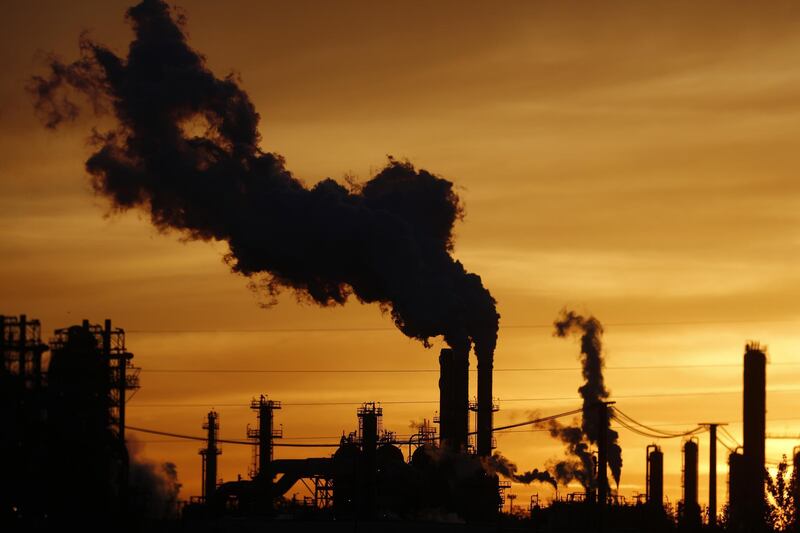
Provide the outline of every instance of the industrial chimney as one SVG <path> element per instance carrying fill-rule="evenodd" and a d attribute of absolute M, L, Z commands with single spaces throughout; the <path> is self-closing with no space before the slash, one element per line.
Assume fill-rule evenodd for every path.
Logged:
<path fill-rule="evenodd" d="M 683 459 L 684 463 L 683 474 L 683 497 L 681 519 L 684 525 L 690 528 L 699 527 L 701 518 L 698 500 L 698 466 L 699 446 L 697 438 L 693 437 L 685 442 L 683 446 Z"/>
<path fill-rule="evenodd" d="M 439 359 L 440 365 L 440 378 L 439 382 L 440 392 L 440 431 L 442 446 L 457 452 L 466 450 L 467 444 L 469 412 L 468 383 L 468 353 L 462 353 L 452 349 L 446 348 L 441 350 Z"/>
<path fill-rule="evenodd" d="M 218 433 L 219 429 L 218 414 L 212 410 L 207 414 L 207 420 L 202 427 L 207 430 L 207 446 L 199 451 L 202 458 L 202 464 L 203 498 L 207 505 L 211 505 L 216 491 L 217 475 L 217 456 L 221 454 L 221 450 L 217 447 Z"/>
<path fill-rule="evenodd" d="M 745 519 L 747 527 L 756 528 L 763 521 L 765 472 L 765 425 L 766 403 L 766 351 L 756 342 L 749 342 L 746 346 L 744 357 L 743 410 L 743 431 L 744 483 L 742 488 L 744 500 Z"/>
<path fill-rule="evenodd" d="M 652 444 L 646 447 L 646 500 L 649 505 L 658 508 L 663 508 L 663 453 L 658 445 Z"/>
<path fill-rule="evenodd" d="M 477 384 L 478 388 L 477 403 L 477 454 L 481 457 L 488 457 L 492 455 L 493 443 L 492 434 L 493 418 L 493 414 L 497 409 L 494 403 L 492 395 L 493 362 L 491 357 L 478 357 L 478 369 Z"/>
<path fill-rule="evenodd" d="M 262 482 L 272 483 L 273 477 L 271 470 L 271 463 L 273 459 L 274 439 L 283 438 L 282 429 L 274 429 L 274 410 L 281 409 L 281 402 L 269 399 L 263 394 L 258 398 L 251 401 L 250 408 L 257 412 L 258 428 L 247 428 L 247 437 L 255 442 L 257 448 L 256 461 L 252 476 Z"/>
<path fill-rule="evenodd" d="M 742 524 L 744 512 L 746 492 L 745 485 L 746 481 L 745 470 L 745 462 L 742 454 L 736 450 L 730 453 L 728 461 L 729 465 L 728 492 L 729 496 L 728 509 L 728 522 L 734 524 Z"/>
<path fill-rule="evenodd" d="M 379 421 L 382 416 L 382 408 L 377 406 L 375 402 L 365 402 L 357 411 L 359 422 L 359 434 L 361 447 L 362 469 L 362 483 L 363 491 L 357 501 L 358 511 L 362 516 L 369 516 L 374 513 L 376 506 L 377 474 L 377 449 L 379 426 Z"/>

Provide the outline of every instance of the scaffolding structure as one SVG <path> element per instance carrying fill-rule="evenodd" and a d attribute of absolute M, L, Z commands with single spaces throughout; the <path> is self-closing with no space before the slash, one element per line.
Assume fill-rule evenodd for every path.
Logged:
<path fill-rule="evenodd" d="M 133 354 L 127 351 L 126 346 L 124 328 L 112 328 L 111 319 L 106 319 L 103 325 L 90 324 L 88 320 L 83 320 L 82 328 L 94 337 L 108 371 L 109 381 L 109 414 L 111 429 L 117 436 L 124 449 L 125 445 L 125 433 L 126 403 L 129 392 L 134 393 L 140 387 L 139 380 L 140 369 L 132 365 Z M 50 341 L 50 350 L 55 351 L 62 349 L 68 341 L 70 328 L 63 328 L 54 330 L 54 335 Z"/>
<path fill-rule="evenodd" d="M 217 413 L 213 410 L 208 413 L 206 420 L 201 427 L 207 431 L 207 443 L 206 447 L 199 450 L 202 460 L 202 499 L 209 505 L 212 501 L 217 485 L 217 458 L 222 452 L 217 445 L 219 430 L 219 418 Z"/>
<path fill-rule="evenodd" d="M 251 401 L 250 408 L 256 412 L 259 423 L 257 428 L 252 428 L 248 425 L 246 429 L 247 438 L 254 442 L 252 468 L 250 472 L 251 479 L 269 477 L 269 466 L 274 457 L 274 439 L 279 439 L 283 437 L 282 427 L 274 429 L 274 411 L 281 409 L 281 401 L 269 400 L 263 393 L 259 398 Z"/>
<path fill-rule="evenodd" d="M 39 320 L 29 320 L 24 313 L 19 316 L 6 316 L 0 315 L 0 356 L 2 360 L 0 372 L 21 376 L 26 388 L 39 388 L 42 384 L 42 354 L 48 350 L 48 346 L 41 341 L 41 325 Z"/>

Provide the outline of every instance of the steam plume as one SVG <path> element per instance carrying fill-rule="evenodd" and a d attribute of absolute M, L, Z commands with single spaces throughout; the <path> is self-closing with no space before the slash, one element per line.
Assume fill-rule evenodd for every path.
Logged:
<path fill-rule="evenodd" d="M 204 57 L 187 45 L 182 18 L 173 16 L 169 6 L 161 0 L 144 0 L 126 13 L 136 35 L 125 58 L 84 36 L 80 42 L 81 58 L 71 64 L 51 59 L 49 75 L 33 77 L 28 87 L 46 126 L 53 128 L 80 115 L 72 94 L 86 96 L 97 112 L 109 111 L 117 121 L 114 130 L 93 133 L 94 152 L 85 164 L 96 192 L 108 199 L 114 211 L 138 208 L 148 213 L 153 224 L 162 231 L 176 230 L 189 239 L 225 241 L 229 247 L 228 261 L 232 270 L 246 276 L 272 299 L 284 287 L 321 306 L 344 304 L 352 294 L 361 303 L 378 303 L 404 334 L 428 345 L 430 337 L 442 335 L 451 347 L 462 349 L 474 343 L 479 362 L 491 367 L 499 319 L 494 300 L 477 275 L 468 272 L 453 256 L 453 224 L 463 217 L 463 207 L 450 182 L 427 171 L 390 158 L 386 167 L 366 183 L 346 187 L 328 178 L 307 188 L 287 170 L 282 156 L 261 150 L 258 126 L 260 117 L 233 75 L 218 79 L 206 66 Z"/>
<path fill-rule="evenodd" d="M 132 498 L 131 504 L 135 514 L 139 519 L 152 520 L 159 520 L 175 518 L 178 514 L 178 498 L 181 485 L 178 481 L 177 469 L 174 463 L 168 462 L 157 464 L 141 456 L 141 444 L 133 437 L 129 437 L 128 442 L 128 448 L 131 455 L 130 466 L 130 487 Z"/>
<path fill-rule="evenodd" d="M 529 484 L 535 481 L 549 484 L 555 489 L 557 489 L 557 481 L 550 473 L 536 469 L 521 474 L 517 474 L 517 465 L 499 453 L 494 453 L 492 456 L 482 459 L 485 470 L 492 474 L 499 474 L 509 479 L 525 484 Z"/>
<path fill-rule="evenodd" d="M 596 444 L 605 431 L 608 447 L 608 461 L 615 483 L 619 484 L 622 464 L 621 449 L 618 443 L 618 433 L 610 428 L 608 419 L 602 420 L 597 408 L 597 404 L 610 397 L 605 385 L 602 371 L 604 366 L 601 337 L 603 332 L 602 324 L 593 316 L 585 317 L 565 309 L 554 323 L 555 329 L 554 336 L 565 337 L 572 333 L 581 333 L 581 360 L 584 383 L 578 390 L 583 400 L 582 422 L 580 427 L 563 426 L 555 422 L 550 425 L 551 434 L 560 438 L 568 447 L 568 453 L 578 458 L 584 472 L 579 476 L 588 478 L 592 489 L 595 484 L 594 476 L 586 473 L 593 473 L 593 462 L 587 443 Z"/>

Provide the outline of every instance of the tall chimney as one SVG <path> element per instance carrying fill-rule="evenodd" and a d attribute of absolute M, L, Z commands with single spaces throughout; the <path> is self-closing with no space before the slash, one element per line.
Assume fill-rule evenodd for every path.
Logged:
<path fill-rule="evenodd" d="M 439 361 L 440 365 L 440 431 L 442 446 L 458 452 L 466 449 L 467 442 L 469 411 L 468 384 L 468 352 L 464 353 L 449 348 L 441 349 Z"/>
<path fill-rule="evenodd" d="M 382 415 L 382 408 L 376 406 L 376 402 L 366 402 L 356 411 L 359 419 L 359 424 L 363 469 L 361 475 L 363 489 L 358 500 L 359 514 L 363 516 L 369 516 L 374 513 L 376 505 L 377 475 L 377 447 L 379 419 Z"/>
<path fill-rule="evenodd" d="M 765 472 L 765 424 L 766 402 L 766 353 L 757 342 L 748 342 L 744 356 L 743 411 L 744 424 L 743 453 L 744 458 L 745 480 L 743 490 L 746 527 L 757 528 L 763 520 Z"/>
<path fill-rule="evenodd" d="M 217 457 L 221 452 L 217 446 L 218 434 L 219 426 L 217 413 L 212 410 L 207 414 L 207 420 L 203 425 L 203 429 L 207 430 L 207 447 L 199 451 L 203 459 L 203 496 L 207 505 L 211 505 L 213 500 L 216 489 L 217 475 Z"/>
<path fill-rule="evenodd" d="M 647 446 L 646 451 L 646 500 L 648 504 L 656 508 L 662 508 L 663 504 L 663 453 L 658 445 L 652 444 Z"/>
<path fill-rule="evenodd" d="M 491 357 L 478 357 L 478 361 L 477 428 L 477 454 L 482 457 L 487 457 L 491 456 L 493 447 L 492 436 L 493 417 L 494 407 L 492 394 L 493 360 Z"/>
<path fill-rule="evenodd" d="M 728 505 L 729 514 L 728 519 L 731 524 L 742 524 L 743 522 L 746 492 L 746 472 L 744 458 L 742 454 L 737 451 L 733 451 L 729 456 L 728 460 L 729 466 L 728 489 L 729 498 Z"/>

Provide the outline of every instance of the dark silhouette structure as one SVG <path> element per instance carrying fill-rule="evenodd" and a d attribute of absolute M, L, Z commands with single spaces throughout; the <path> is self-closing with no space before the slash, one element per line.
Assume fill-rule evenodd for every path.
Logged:
<path fill-rule="evenodd" d="M 144 0 L 126 12 L 135 34 L 126 58 L 83 36 L 80 59 L 68 64 L 52 59 L 49 75 L 32 77 L 28 88 L 47 127 L 53 128 L 78 116 L 80 108 L 71 98 L 74 93 L 87 97 L 93 109 L 112 115 L 114 135 L 96 135 L 97 150 L 85 164 L 95 190 L 117 210 L 142 209 L 160 229 L 175 229 L 189 239 L 216 240 L 228 243 L 228 262 L 236 273 L 258 279 L 269 278 L 265 295 L 272 298 L 279 289 L 289 289 L 322 306 L 344 305 L 350 297 L 385 308 L 402 334 L 425 343 L 440 335 L 461 359 L 474 348 L 478 363 L 478 451 L 483 457 L 491 454 L 492 398 L 492 370 L 499 320 L 495 300 L 479 279 L 452 256 L 455 224 L 465 213 L 452 182 L 391 157 L 385 167 L 365 183 L 344 185 L 327 178 L 308 188 L 285 167 L 284 158 L 261 147 L 260 116 L 235 77 L 218 78 L 207 66 L 204 57 L 190 46 L 183 28 L 168 4 L 160 0 Z M 208 131 L 201 134 L 186 132 L 183 125 L 194 120 L 208 124 Z M 147 94 L 148 105 L 142 105 L 141 95 Z"/>
<path fill-rule="evenodd" d="M 663 481 L 664 477 L 663 466 L 664 455 L 659 446 L 653 444 L 646 447 L 646 502 L 653 507 L 659 509 L 663 509 Z"/>
<path fill-rule="evenodd" d="M 215 501 L 215 496 L 218 478 L 217 459 L 222 452 L 219 448 L 217 443 L 219 428 L 219 415 L 213 410 L 207 414 L 207 419 L 202 426 L 207 432 L 207 441 L 206 446 L 198 451 L 202 458 L 202 486 L 203 490 L 202 495 L 203 500 L 210 504 Z"/>
<path fill-rule="evenodd" d="M 130 462 L 125 440 L 125 399 L 127 391 L 138 388 L 138 370 L 131 366 L 132 355 L 126 350 L 124 330 L 111 327 L 110 319 L 103 325 L 94 325 L 85 320 L 81 325 L 56 330 L 49 346 L 50 356 L 45 369 L 42 356 L 49 347 L 41 342 L 40 322 L 21 317 L 3 317 L 1 321 L 0 409 L 5 419 L 10 421 L 0 440 L 3 474 L 0 492 L 0 517 L 22 526 L 42 528 L 101 525 L 122 528 L 137 509 L 139 493 L 133 502 L 129 488 Z"/>
<path fill-rule="evenodd" d="M 746 530 L 757 531 L 764 527 L 764 520 L 766 503 L 765 498 L 765 445 L 766 423 L 766 364 L 767 360 L 765 350 L 756 342 L 750 342 L 745 346 L 743 389 L 743 452 L 744 480 L 742 490 L 744 514 L 743 518 Z"/>
<path fill-rule="evenodd" d="M 728 459 L 729 468 L 728 487 L 729 500 L 727 510 L 727 520 L 730 528 L 734 531 L 744 531 L 746 508 L 747 489 L 746 485 L 748 481 L 745 463 L 745 459 L 742 453 L 738 449 L 730 453 Z"/>
<path fill-rule="evenodd" d="M 697 439 L 693 437 L 683 443 L 683 498 L 681 504 L 681 509 L 679 519 L 683 527 L 689 530 L 699 529 L 701 522 L 701 513 L 698 498 L 698 479 L 699 445 Z"/>
<path fill-rule="evenodd" d="M 441 350 L 439 359 L 440 365 L 440 378 L 439 382 L 440 394 L 440 405 L 439 418 L 441 442 L 442 446 L 454 452 L 466 452 L 468 444 L 469 420 L 469 391 L 468 387 L 469 375 L 469 363 L 467 354 L 458 352 L 452 349 L 446 348 Z"/>
<path fill-rule="evenodd" d="M 708 524 L 711 529 L 715 528 L 717 523 L 717 426 L 725 424 L 713 423 L 707 424 L 701 424 L 708 427 L 709 435 L 709 469 Z"/>

